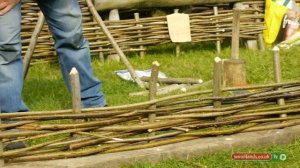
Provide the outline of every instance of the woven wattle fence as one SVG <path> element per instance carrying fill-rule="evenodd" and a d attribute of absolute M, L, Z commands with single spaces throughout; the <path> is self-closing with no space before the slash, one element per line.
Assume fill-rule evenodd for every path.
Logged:
<path fill-rule="evenodd" d="M 138 103 L 112 107 L 89 109 L 82 109 L 82 113 L 74 113 L 70 110 L 66 110 L 0 114 L 0 139 L 4 146 L 20 142 L 27 144 L 25 148 L 0 152 L 0 161 L 13 162 L 20 162 L 72 158 L 104 153 L 108 153 L 147 148 L 196 139 L 202 137 L 209 137 L 221 135 L 228 135 L 238 133 L 283 128 L 300 124 L 300 80 L 295 82 L 281 83 L 244 87 L 222 88 L 220 95 L 214 96 L 213 90 L 196 91 L 183 94 L 160 98 Z M 149 46 L 170 43 L 165 15 L 160 17 L 141 18 L 139 22 L 132 20 L 111 21 L 105 22 L 109 29 L 124 51 L 140 51 L 140 46 Z M 198 13 L 190 13 L 192 36 L 193 42 L 222 40 L 227 37 L 231 37 L 232 21 L 232 10 L 223 4 L 218 16 L 213 16 L 212 6 L 198 7 L 196 8 L 206 9 Z M 108 53 L 114 52 L 111 46 L 90 13 L 84 1 L 80 1 L 83 14 L 85 36 L 90 40 L 92 54 L 97 54 L 101 52 Z M 256 20 L 263 18 L 263 10 L 264 1 L 248 1 L 250 8 L 243 11 L 241 25 L 241 37 L 248 39 L 256 38 L 263 29 L 263 23 Z M 23 16 L 22 24 L 23 54 L 27 49 L 30 42 L 31 33 L 34 29 L 37 19 L 39 9 L 36 4 L 29 0 L 23 0 L 23 6 L 22 10 Z M 53 39 L 45 25 L 39 37 L 34 54 L 34 62 L 56 61 L 53 45 Z M 156 114 L 152 121 L 148 121 L 150 114 Z M 280 104 L 277 100 L 284 100 L 284 105 Z M 240 95 L 241 90 L 246 93 Z M 214 106 L 217 101 L 218 107 Z M 255 8 L 251 8 L 254 4 Z"/>
<path fill-rule="evenodd" d="M 166 16 L 161 16 L 159 17 L 154 17 L 140 18 L 138 22 L 134 19 L 129 19 L 117 21 L 105 21 L 105 23 L 111 33 L 124 52 L 137 51 L 142 51 L 147 49 L 147 46 L 152 46 L 171 43 L 168 31 Z M 205 6 L 197 6 L 192 8 L 194 12 L 190 14 L 192 42 L 213 41 L 220 40 L 231 37 L 232 27 L 232 7 L 228 4 L 212 4 Z M 83 20 L 83 29 L 85 37 L 89 40 L 92 54 L 94 55 L 115 53 L 114 52 L 113 48 L 102 31 L 100 27 L 94 19 L 85 1 L 84 0 L 80 0 L 80 5 L 82 10 Z M 241 22 L 241 38 L 250 39 L 256 39 L 259 33 L 260 35 L 264 27 L 263 23 L 264 9 L 264 1 L 260 0 L 253 1 L 242 2 L 249 7 L 242 11 Z M 22 33 L 23 43 L 22 53 L 24 56 L 29 45 L 31 37 L 36 25 L 38 18 L 39 9 L 36 3 L 32 0 L 23 0 L 22 13 Z M 39 63 L 57 60 L 54 48 L 54 42 L 46 25 L 45 25 L 40 34 L 32 58 L 32 63 Z M 218 5 L 218 16 L 214 15 L 213 7 Z M 142 48 L 139 46 L 145 46 Z"/>
<path fill-rule="evenodd" d="M 300 124 L 300 81 L 295 82 L 261 85 L 239 88 L 223 88 L 221 96 L 215 97 L 212 96 L 212 90 L 197 91 L 178 95 L 161 98 L 139 103 L 120 106 L 92 109 L 83 109 L 81 114 L 74 113 L 70 110 L 0 114 L 2 121 L 12 120 L 15 122 L 0 124 L 0 137 L 5 145 L 20 142 L 24 142 L 30 146 L 25 148 L 7 151 L 0 153 L 0 159 L 4 159 L 8 162 L 21 162 L 41 160 L 60 159 L 86 156 L 96 154 L 122 151 L 146 148 L 179 142 L 203 137 L 234 134 L 237 133 L 282 128 Z M 154 122 L 148 122 L 148 114 L 155 113 L 156 117 Z M 248 93 L 237 95 L 231 94 L 240 90 L 248 90 Z M 277 105 L 277 99 L 285 99 L 285 105 Z M 217 108 L 212 107 L 215 101 L 221 102 L 221 106 Z M 287 114 L 287 117 L 282 117 L 282 114 Z"/>

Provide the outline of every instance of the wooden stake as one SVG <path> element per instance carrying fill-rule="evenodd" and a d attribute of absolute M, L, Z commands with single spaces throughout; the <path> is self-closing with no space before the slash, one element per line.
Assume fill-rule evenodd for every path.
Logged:
<path fill-rule="evenodd" d="M 221 54 L 221 42 L 219 38 L 218 37 L 216 43 L 216 47 L 218 55 L 220 52 Z M 218 16 L 218 7 L 216 6 L 213 7 L 214 15 L 217 16 Z M 217 24 L 216 23 L 217 30 L 219 29 L 219 27 L 218 20 L 217 22 L 216 20 Z M 219 32 L 217 31 L 217 34 L 216 32 L 217 37 L 219 36 Z"/>
<path fill-rule="evenodd" d="M 159 87 L 157 90 L 156 95 L 161 95 L 168 94 L 172 92 L 178 90 L 176 91 L 181 90 L 182 92 L 186 92 L 184 91 L 188 85 L 186 84 L 170 84 L 172 85 L 168 85 L 163 87 Z M 147 96 L 149 95 L 149 91 L 147 90 L 138 92 L 130 93 L 129 96 Z"/>
<path fill-rule="evenodd" d="M 99 60 L 102 62 L 104 62 L 105 61 L 104 54 L 101 50 L 104 48 L 101 46 L 100 45 L 98 49 L 100 50 L 98 56 L 99 56 Z M 97 40 L 97 42 L 101 42 L 101 40 L 99 40 L 100 36 L 98 33 L 101 31 L 97 30 L 95 31 L 97 35 L 96 34 Z M 95 18 L 93 16 L 93 21 L 96 22 Z"/>
<path fill-rule="evenodd" d="M 247 43 L 247 48 L 251 50 L 257 50 L 258 48 L 257 40 L 247 40 L 246 45 Z"/>
<path fill-rule="evenodd" d="M 240 24 L 240 20 L 241 10 L 237 8 L 238 9 L 233 9 L 233 14 L 232 33 L 232 42 L 231 59 L 227 60 L 224 61 L 224 78 L 223 83 L 224 81 L 224 86 L 236 86 L 247 83 L 246 82 L 246 69 L 244 61 L 242 61 L 239 57 L 239 42 Z"/>
<path fill-rule="evenodd" d="M 157 85 L 157 81 L 159 72 L 159 68 L 160 64 L 156 61 L 155 60 L 152 64 L 151 76 L 151 80 L 149 82 L 149 99 L 150 101 L 156 99 Z M 148 119 L 149 123 L 154 123 L 156 119 L 156 114 L 155 112 L 153 113 L 149 113 L 148 115 Z M 150 109 L 156 109 L 156 104 L 153 104 L 153 105 L 148 108 Z M 149 136 L 154 136 L 155 134 L 155 132 L 151 132 L 150 131 Z"/>
<path fill-rule="evenodd" d="M 160 64 L 156 61 L 155 60 L 152 64 L 151 78 L 149 82 L 149 99 L 150 101 L 156 99 L 157 85 L 159 70 L 159 68 Z M 151 123 L 155 122 L 156 114 L 154 113 L 150 113 L 148 117 L 149 121 L 149 123 Z M 150 109 L 156 109 L 156 105 L 155 104 L 151 106 L 150 105 Z"/>
<path fill-rule="evenodd" d="M 102 19 L 95 8 L 92 1 L 90 0 L 86 0 L 88 6 L 90 11 L 99 25 L 106 36 L 111 43 L 113 47 L 119 56 L 121 60 L 125 65 L 129 72 L 132 78 L 141 88 L 145 88 L 145 87 L 144 83 L 140 80 L 133 68 L 132 66 L 121 49 L 120 48 L 116 41 L 109 31 Z"/>
<path fill-rule="evenodd" d="M 274 73 L 275 83 L 281 83 L 282 81 L 281 73 L 280 58 L 280 50 L 276 45 L 273 49 L 273 61 Z M 281 98 L 277 99 L 277 101 L 278 105 L 282 106 L 285 105 L 285 100 L 282 98 Z M 287 114 L 282 114 L 279 116 L 283 117 L 287 117 Z M 278 89 L 277 87 L 277 90 L 281 90 L 280 86 Z"/>
<path fill-rule="evenodd" d="M 72 105 L 73 113 L 77 114 L 80 113 L 81 113 L 81 104 L 80 87 L 80 83 L 79 74 L 76 68 L 73 67 L 69 75 L 70 75 L 70 79 L 72 95 Z"/>
<path fill-rule="evenodd" d="M 259 34 L 258 35 L 258 41 L 260 48 L 260 50 L 265 51 L 265 45 L 264 38 L 262 33 L 261 33 Z"/>
<path fill-rule="evenodd" d="M 239 59 L 239 41 L 240 25 L 240 20 L 241 10 L 239 9 L 233 9 L 233 15 L 232 32 L 232 41 L 231 48 L 232 46 L 231 54 L 231 58 L 234 59 Z"/>
<path fill-rule="evenodd" d="M 39 15 L 38 20 L 36 26 L 30 40 L 30 43 L 25 54 L 23 61 L 24 66 L 23 71 L 24 80 L 26 78 L 27 74 L 30 64 L 31 58 L 33 54 L 37 43 L 38 37 L 43 27 L 45 20 L 45 18 L 42 12 L 39 12 L 38 17 Z"/>
<path fill-rule="evenodd" d="M 213 80 L 213 97 L 220 97 L 221 93 L 222 77 L 222 60 L 218 57 L 216 57 L 214 61 L 214 72 L 213 77 L 214 75 Z M 221 106 L 221 101 L 214 101 L 213 104 L 214 108 L 220 108 Z"/>
<path fill-rule="evenodd" d="M 120 19 L 119 10 L 117 9 L 112 9 L 111 11 L 110 9 L 108 20 L 111 21 L 119 21 Z M 120 62 L 120 58 L 118 54 L 114 53 L 112 53 L 108 55 L 107 59 L 110 61 L 115 61 Z M 115 23 L 111 23 L 113 24 L 110 24 L 110 26 L 114 26 L 118 24 Z"/>
<path fill-rule="evenodd" d="M 235 86 L 239 86 L 247 83 L 246 80 L 246 66 L 244 61 L 239 59 L 227 59 L 229 60 L 224 60 L 223 67 L 224 70 L 223 83 L 224 86 L 231 86 L 229 87 Z"/>
<path fill-rule="evenodd" d="M 167 78 L 159 78 L 158 77 L 157 82 L 167 84 L 199 84 L 203 83 L 203 80 L 202 79 L 186 78 L 173 78 L 169 77 Z M 143 81 L 148 82 L 152 79 L 150 77 L 146 77 L 144 76 L 140 78 Z"/>
<path fill-rule="evenodd" d="M 258 42 L 260 50 L 264 51 L 265 49 L 265 44 L 264 40 L 263 35 L 261 32 L 259 35 L 258 33 Z M 257 5 L 258 4 L 254 4 L 252 5 L 255 10 L 258 8 Z M 259 23 L 262 21 L 259 19 L 254 20 L 258 23 Z M 258 15 L 259 14 L 258 11 L 254 11 L 256 12 L 253 14 Z"/>
<path fill-rule="evenodd" d="M 119 10 L 117 9 L 112 9 L 111 11 L 110 9 L 109 15 L 109 19 L 107 20 L 113 21 L 120 20 Z"/>
<path fill-rule="evenodd" d="M 140 53 L 140 57 L 143 58 L 144 58 L 145 53 L 144 50 L 144 46 L 142 45 L 141 44 L 139 48 L 141 49 Z M 140 18 L 139 13 L 134 13 L 134 17 L 136 22 L 139 22 L 140 20 Z M 137 27 L 142 28 L 143 26 L 144 25 L 138 24 L 136 24 Z M 141 30 L 138 30 L 138 36 L 142 35 L 141 34 Z M 144 40 L 140 37 L 139 39 L 138 37 L 138 41 L 141 42 Z"/>
<path fill-rule="evenodd" d="M 175 43 L 176 45 L 176 57 L 179 57 L 180 55 L 181 50 L 180 45 L 179 43 Z M 179 13 L 179 9 L 174 9 L 174 13 Z"/>
<path fill-rule="evenodd" d="M 272 49 L 273 51 L 273 55 L 274 53 L 273 57 L 274 65 L 273 63 L 274 68 L 274 72 L 275 82 L 277 83 L 281 83 L 282 81 L 281 73 L 280 58 L 280 52 L 279 54 L 280 49 L 276 46 Z"/>
<path fill-rule="evenodd" d="M 180 45 L 179 43 L 176 43 L 176 57 L 179 57 L 180 55 L 181 50 Z"/>

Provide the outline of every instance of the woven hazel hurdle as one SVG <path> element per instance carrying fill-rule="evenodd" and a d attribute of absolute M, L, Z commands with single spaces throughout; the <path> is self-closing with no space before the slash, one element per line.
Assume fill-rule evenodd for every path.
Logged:
<path fill-rule="evenodd" d="M 273 84 L 239 87 L 221 88 L 222 60 L 216 57 L 214 64 L 213 90 L 205 90 L 159 98 L 155 97 L 156 89 L 157 73 L 159 69 L 159 63 L 153 62 L 151 78 L 149 85 L 149 101 L 112 107 L 80 109 L 80 103 L 78 83 L 78 74 L 73 69 L 70 74 L 72 86 L 73 110 L 66 110 L 0 114 L 0 134 L 0 161 L 13 162 L 21 162 L 70 158 L 86 156 L 96 154 L 131 150 L 147 148 L 195 139 L 201 137 L 233 134 L 238 133 L 283 128 L 300 124 L 300 81 L 282 83 L 281 78 L 280 57 L 279 50 L 276 46 L 273 50 L 274 54 L 273 62 L 275 83 Z M 2 152 L 5 145 L 23 142 L 29 144 L 29 147 Z M 246 93 L 240 94 L 234 94 L 241 91 Z"/>
<path fill-rule="evenodd" d="M 137 51 L 144 51 L 147 46 L 152 46 L 171 43 L 167 26 L 166 16 L 141 18 L 137 21 L 136 19 L 131 19 L 116 21 L 106 21 L 105 23 L 118 44 L 124 52 Z M 221 40 L 228 37 L 231 37 L 232 23 L 232 8 L 227 4 L 219 4 L 218 15 L 214 15 L 214 6 L 203 6 L 195 7 L 196 13 L 191 13 L 190 15 L 192 42 L 213 41 Z M 89 41 L 92 55 L 116 53 L 92 15 L 84 0 L 80 0 L 80 5 L 82 10 L 83 20 L 83 31 L 85 36 Z M 256 1 L 242 2 L 250 7 L 244 10 L 243 10 L 241 18 L 241 38 L 250 39 L 256 39 L 259 33 L 260 35 L 264 28 L 263 21 L 264 5 L 265 1 L 257 0 Z M 39 10 L 37 4 L 32 0 L 24 0 L 22 10 L 22 46 L 23 44 L 22 53 L 24 56 L 30 43 L 30 39 L 37 23 Z M 32 64 L 52 61 L 56 61 L 54 46 L 54 42 L 45 23 L 38 38 L 33 55 Z M 197 10 L 198 8 L 202 10 Z"/>
<path fill-rule="evenodd" d="M 213 90 L 197 91 L 184 94 L 155 99 L 139 103 L 113 107 L 90 109 L 82 109 L 80 113 L 75 113 L 71 110 L 66 110 L 20 113 L 0 114 L 0 120 L 14 120 L 13 124 L 4 122 L 0 126 L 0 138 L 5 145 L 20 142 L 31 144 L 26 148 L 0 152 L 0 158 L 8 162 L 20 162 L 69 158 L 86 156 L 101 153 L 115 152 L 153 147 L 168 144 L 204 137 L 230 134 L 245 132 L 282 128 L 300 124 L 300 111 L 299 107 L 300 85 L 299 81 L 283 83 L 277 80 L 275 84 L 262 85 L 247 87 L 219 88 L 218 94 Z M 165 17 L 144 18 L 137 23 L 144 26 L 136 28 L 137 21 L 133 20 L 106 22 L 109 28 L 121 47 L 126 51 L 138 51 L 140 45 L 148 46 L 166 43 L 170 43 L 167 30 L 163 27 L 166 25 Z M 198 14 L 191 14 L 193 42 L 224 39 L 231 36 L 231 13 L 219 12 L 220 16 L 212 17 L 210 12 Z M 90 16 L 84 2 L 81 2 L 84 19 L 84 31 L 86 36 L 90 41 L 93 53 L 106 52 L 113 52 L 113 51 L 100 29 Z M 46 27 L 44 27 L 40 35 L 34 54 L 36 61 L 47 61 L 52 60 L 55 53 L 53 49 L 53 41 Z M 22 24 L 23 50 L 29 44 L 31 35 L 29 32 L 34 30 L 38 12 L 33 12 L 38 9 L 35 3 L 24 0 L 29 10 L 22 10 L 25 15 Z M 263 28 L 252 23 L 253 13 L 258 10 L 245 10 L 242 18 L 241 31 L 244 38 L 254 38 Z M 133 32 L 131 38 L 141 38 L 141 36 L 136 36 L 137 32 L 131 30 L 142 30 L 137 33 L 142 34 L 142 43 L 134 44 L 124 32 Z M 249 93 L 240 95 L 232 95 L 232 92 L 249 89 Z M 255 13 L 254 20 L 263 17 Z M 217 34 L 212 29 L 224 29 Z M 219 27 L 216 27 L 215 17 L 217 18 Z M 144 28 L 149 36 L 143 35 Z M 154 40 L 161 36 L 159 42 Z M 220 25 L 221 20 L 226 24 Z M 149 31 L 157 27 L 156 31 Z M 213 27 L 207 28 L 210 23 Z M 284 107 L 280 102 L 284 101 Z M 153 39 L 153 43 L 148 39 Z M 208 34 L 212 36 L 204 36 Z"/>
<path fill-rule="evenodd" d="M 0 137 L 5 145 L 18 142 L 25 142 L 32 145 L 26 148 L 7 151 L 0 153 L 0 159 L 4 159 L 7 162 L 21 162 L 79 157 L 102 153 L 114 152 L 146 148 L 195 139 L 200 137 L 204 137 L 222 135 L 227 135 L 237 133 L 282 128 L 300 124 L 300 81 L 281 83 L 243 87 L 225 88 L 221 89 L 221 95 L 216 97 L 212 90 L 197 91 L 183 94 L 155 99 L 139 103 L 120 106 L 92 109 L 82 109 L 82 113 L 74 113 L 70 110 L 18 113 L 0 114 L 1 120 L 13 120 L 16 122 L 10 123 L 4 123 L 0 124 L 1 131 Z M 238 95 L 232 95 L 231 91 L 249 90 L 249 93 Z M 155 114 L 154 121 L 148 121 L 148 114 Z M 285 105 L 276 104 L 278 99 L 284 99 Z M 214 108 L 215 102 L 219 102 L 219 106 Z M 281 117 L 282 114 L 287 114 L 287 117 Z"/>

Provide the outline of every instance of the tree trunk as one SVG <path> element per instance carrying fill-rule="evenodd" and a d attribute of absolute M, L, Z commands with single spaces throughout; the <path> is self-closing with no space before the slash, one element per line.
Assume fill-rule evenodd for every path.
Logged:
<path fill-rule="evenodd" d="M 122 0 L 118 1 L 106 0 L 94 0 L 94 3 L 97 10 L 100 11 L 115 9 L 124 9 L 139 8 L 158 7 L 172 7 L 176 6 L 195 5 L 207 4 L 220 3 L 227 3 L 236 2 L 247 1 L 245 0 L 183 0 L 134 0 Z"/>

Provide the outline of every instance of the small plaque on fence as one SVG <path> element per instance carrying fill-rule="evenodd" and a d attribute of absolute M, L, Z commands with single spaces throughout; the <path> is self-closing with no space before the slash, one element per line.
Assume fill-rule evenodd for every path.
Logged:
<path fill-rule="evenodd" d="M 184 14 L 174 13 L 175 14 L 168 15 L 167 18 L 168 27 L 170 38 L 172 42 L 189 42 L 192 40 L 191 38 L 190 21 L 189 16 L 188 14 Z"/>

